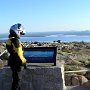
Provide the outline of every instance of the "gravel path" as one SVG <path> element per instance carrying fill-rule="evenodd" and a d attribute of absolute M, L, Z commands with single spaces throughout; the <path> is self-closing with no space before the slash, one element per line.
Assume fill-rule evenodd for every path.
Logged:
<path fill-rule="evenodd" d="M 90 88 L 88 88 L 81 86 L 66 86 L 66 90 L 90 90 Z"/>

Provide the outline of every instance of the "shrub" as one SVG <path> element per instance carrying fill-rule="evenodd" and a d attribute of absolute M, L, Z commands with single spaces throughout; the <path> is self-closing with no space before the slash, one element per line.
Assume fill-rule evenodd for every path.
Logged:
<path fill-rule="evenodd" d="M 90 79 L 90 74 L 86 74 L 85 76 L 89 81 Z"/>
<path fill-rule="evenodd" d="M 64 52 L 71 53 L 72 51 L 73 50 L 65 49 L 65 48 L 61 50 Z"/>
<path fill-rule="evenodd" d="M 74 66 L 68 67 L 70 66 L 65 66 L 64 69 L 66 71 L 74 71 L 81 70 L 81 68 L 79 67 Z"/>
<path fill-rule="evenodd" d="M 78 72 L 75 74 L 80 75 L 85 75 L 85 72 Z"/>
<path fill-rule="evenodd" d="M 85 76 L 89 81 L 90 79 L 90 72 L 86 72 Z"/>

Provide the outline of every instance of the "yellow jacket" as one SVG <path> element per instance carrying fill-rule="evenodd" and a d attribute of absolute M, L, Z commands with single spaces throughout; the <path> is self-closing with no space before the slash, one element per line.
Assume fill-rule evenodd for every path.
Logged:
<path fill-rule="evenodd" d="M 9 65 L 21 65 L 26 64 L 26 60 L 24 56 L 23 55 L 23 49 L 21 41 L 17 38 L 13 37 L 9 37 L 9 38 L 6 43 L 6 47 L 9 53 L 10 53 L 9 62 L 8 61 Z"/>

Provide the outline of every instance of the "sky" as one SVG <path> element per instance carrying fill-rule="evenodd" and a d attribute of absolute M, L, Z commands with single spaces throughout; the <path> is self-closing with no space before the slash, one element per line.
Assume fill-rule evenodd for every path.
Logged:
<path fill-rule="evenodd" d="M 0 33 L 4 33 L 9 32 L 10 27 L 14 24 L 19 23 L 21 23 L 25 28 L 27 33 L 28 32 L 37 32 L 54 31 L 67 31 L 72 30 L 76 31 L 85 30 L 90 30 L 90 0 L 0 0 Z"/>

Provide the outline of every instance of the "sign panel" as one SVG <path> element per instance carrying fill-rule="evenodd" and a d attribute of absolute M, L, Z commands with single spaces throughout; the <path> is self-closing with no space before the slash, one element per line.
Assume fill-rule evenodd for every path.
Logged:
<path fill-rule="evenodd" d="M 33 47 L 31 48 L 24 48 L 24 55 L 27 60 L 28 63 L 54 63 L 55 66 L 56 64 L 56 47 Z"/>

